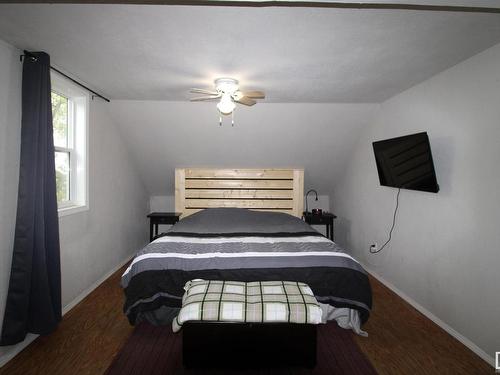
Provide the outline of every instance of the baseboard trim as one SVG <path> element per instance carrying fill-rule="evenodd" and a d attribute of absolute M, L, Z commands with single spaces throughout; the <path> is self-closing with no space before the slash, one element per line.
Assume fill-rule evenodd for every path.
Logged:
<path fill-rule="evenodd" d="M 88 288 L 81 293 L 74 299 L 62 308 L 62 314 L 64 315 L 72 309 L 107 279 L 132 259 L 134 255 L 129 255 L 117 265 L 109 271 L 94 283 Z M 17 345 L 13 345 L 10 349 L 6 354 L 0 356 L 0 368 L 6 364 L 29 345 L 40 335 L 32 334 L 28 334 L 25 340 Z"/>
<path fill-rule="evenodd" d="M 122 267 L 133 258 L 134 254 L 126 257 L 128 258 L 123 260 L 117 265 L 98 280 L 88 288 L 81 293 L 74 299 L 65 306 L 62 310 L 62 314 L 64 315 L 68 312 L 79 303 L 108 278 Z"/>
<path fill-rule="evenodd" d="M 364 269 L 380 282 L 408 303 L 417 310 L 444 330 L 468 348 L 494 368 L 495 366 L 495 362 L 493 357 L 489 355 L 470 340 L 458 332 L 450 326 L 414 300 L 392 284 L 363 264 Z"/>
<path fill-rule="evenodd" d="M 6 354 L 0 356 L 0 368 L 1 368 L 23 350 L 37 338 L 39 337 L 39 335 L 33 334 L 28 334 L 23 342 L 20 343 L 12 346 Z"/>

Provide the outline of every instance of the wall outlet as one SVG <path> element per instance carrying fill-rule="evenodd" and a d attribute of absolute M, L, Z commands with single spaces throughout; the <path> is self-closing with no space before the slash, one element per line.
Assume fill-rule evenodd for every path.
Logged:
<path fill-rule="evenodd" d="M 370 251 L 373 252 L 377 251 L 378 249 L 378 244 L 375 242 L 374 244 L 370 245 Z"/>

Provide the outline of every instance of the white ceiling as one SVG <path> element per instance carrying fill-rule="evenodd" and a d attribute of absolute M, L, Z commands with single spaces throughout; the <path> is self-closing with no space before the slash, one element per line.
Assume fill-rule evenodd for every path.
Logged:
<path fill-rule="evenodd" d="M 380 10 L 350 10 L 315 8 L 196 7 L 139 5 L 64 5 L 2 4 L 0 8 L 0 38 L 22 49 L 43 50 L 51 54 L 52 62 L 113 99 L 187 101 L 189 87 L 209 87 L 213 79 L 219 76 L 233 76 L 241 80 L 243 88 L 264 89 L 267 94 L 266 102 L 380 102 L 485 49 L 500 42 L 500 15 L 494 14 Z"/>

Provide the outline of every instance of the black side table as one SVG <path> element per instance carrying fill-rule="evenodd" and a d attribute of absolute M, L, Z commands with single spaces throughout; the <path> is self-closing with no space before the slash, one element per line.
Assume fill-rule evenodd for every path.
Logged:
<path fill-rule="evenodd" d="M 303 217 L 306 222 L 310 225 L 326 225 L 326 237 L 333 241 L 334 239 L 334 220 L 338 217 L 331 213 L 313 214 L 310 212 L 303 212 Z"/>
<path fill-rule="evenodd" d="M 158 227 L 160 224 L 173 225 L 179 221 L 180 213 L 172 212 L 153 212 L 146 216 L 150 219 L 150 241 L 152 241 L 154 237 L 158 236 Z M 155 230 L 153 235 L 153 226 Z"/>

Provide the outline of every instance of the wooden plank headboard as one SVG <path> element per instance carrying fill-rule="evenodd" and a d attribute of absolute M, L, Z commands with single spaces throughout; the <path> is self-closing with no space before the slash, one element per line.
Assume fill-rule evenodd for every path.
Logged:
<path fill-rule="evenodd" d="M 175 170 L 175 210 L 184 217 L 206 208 L 223 207 L 230 207 L 247 208 L 257 210 L 285 212 L 298 217 L 302 217 L 303 207 L 304 185 L 304 169 L 223 169 L 201 168 L 183 168 Z"/>

